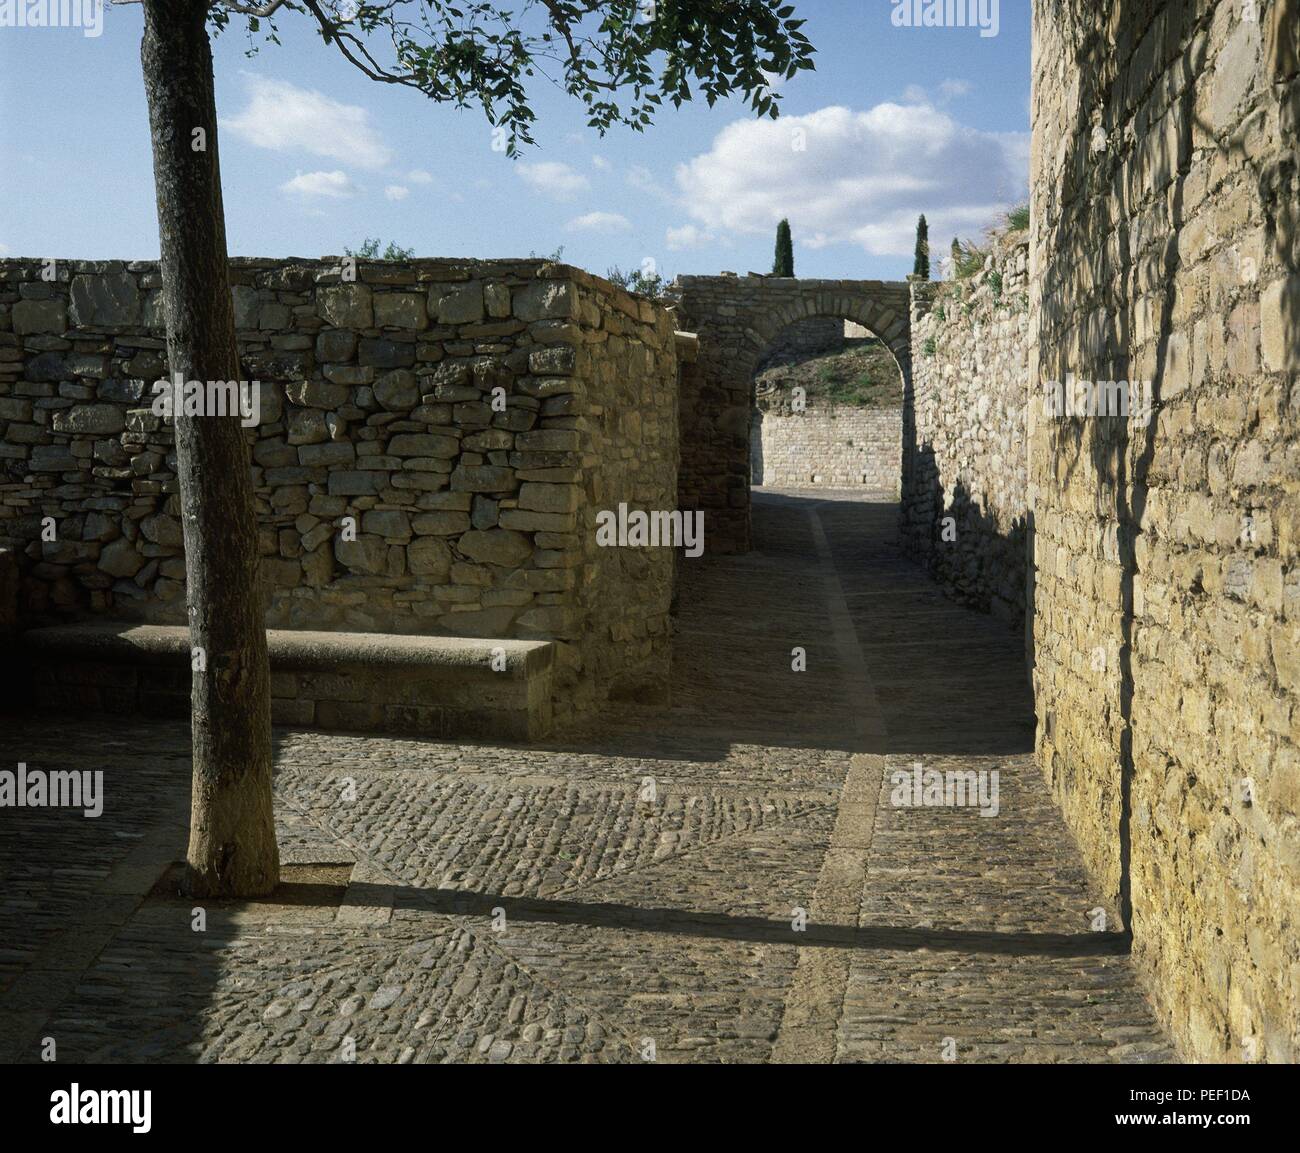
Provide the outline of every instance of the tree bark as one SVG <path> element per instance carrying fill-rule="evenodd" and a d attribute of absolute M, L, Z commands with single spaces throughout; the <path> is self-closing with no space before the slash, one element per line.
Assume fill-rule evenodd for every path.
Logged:
<path fill-rule="evenodd" d="M 186 599 L 191 641 L 202 653 L 206 666 L 192 671 L 193 784 L 188 866 L 190 890 L 196 896 L 252 896 L 268 894 L 278 882 L 279 865 L 272 810 L 270 688 L 263 606 L 259 590 L 257 534 L 248 448 L 238 414 L 187 416 L 177 412 L 174 419 L 187 580 Z M 228 269 L 218 156 L 212 57 L 206 26 L 207 0 L 144 0 L 145 24 L 141 55 L 151 128 L 169 368 L 186 381 L 228 381 L 240 378 Z M 204 130 L 203 148 L 196 148 L 194 129 Z"/>

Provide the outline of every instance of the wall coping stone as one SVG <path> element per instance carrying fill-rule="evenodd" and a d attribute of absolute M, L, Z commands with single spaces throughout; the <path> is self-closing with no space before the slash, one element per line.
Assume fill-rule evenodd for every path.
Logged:
<path fill-rule="evenodd" d="M 272 667 L 331 670 L 343 665 L 369 665 L 390 668 L 488 669 L 495 648 L 504 651 L 504 668 L 492 675 L 521 679 L 552 668 L 555 648 L 554 642 L 374 633 L 335 633 L 304 630 L 269 629 L 266 636 Z M 156 664 L 191 659 L 190 631 L 184 626 L 139 625 L 120 622 L 96 622 L 30 629 L 22 635 L 23 646 L 46 655 L 102 657 L 133 663 Z"/>

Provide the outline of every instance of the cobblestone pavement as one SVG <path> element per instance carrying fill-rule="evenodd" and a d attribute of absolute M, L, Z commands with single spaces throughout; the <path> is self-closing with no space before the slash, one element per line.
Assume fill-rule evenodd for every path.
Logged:
<path fill-rule="evenodd" d="M 763 494 L 755 494 L 755 551 L 684 566 L 671 708 L 615 714 L 539 747 L 456 744 L 277 730 L 276 802 L 285 882 L 269 901 L 212 903 L 198 932 L 190 903 L 176 896 L 172 863 L 184 855 L 189 775 L 187 726 L 99 716 L 5 719 L 3 766 L 105 769 L 106 811 L 97 821 L 63 809 L 0 812 L 0 1060 L 38 1060 L 49 1037 L 59 1060 L 356 1061 L 1161 1061 L 1173 1057 L 1139 990 L 1118 936 L 1090 930 L 1098 903 L 1031 759 L 1032 716 L 1018 633 L 949 602 L 896 548 L 894 505 L 840 494 Z M 983 817 L 973 808 L 894 806 L 891 773 L 914 766 L 999 772 L 999 815 Z M 792 670 L 794 648 L 806 650 L 807 671 Z"/>

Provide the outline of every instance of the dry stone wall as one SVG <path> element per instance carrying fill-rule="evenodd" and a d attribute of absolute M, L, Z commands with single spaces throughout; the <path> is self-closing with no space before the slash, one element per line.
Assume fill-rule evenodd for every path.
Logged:
<path fill-rule="evenodd" d="M 666 675 L 672 558 L 668 549 L 599 548 L 595 539 L 595 513 L 623 502 L 657 510 L 677 507 L 676 355 L 669 312 L 576 269 L 540 261 L 424 261 L 362 264 L 348 282 L 338 262 L 235 260 L 231 279 L 244 377 L 260 382 L 260 423 L 248 430 L 261 536 L 261 573 L 271 627 L 557 640 L 556 710 L 570 711 Z M 152 383 L 166 374 L 157 266 L 150 264 L 59 262 L 50 281 L 37 261 L 0 261 L 0 544 L 20 556 L 20 616 L 27 626 L 96 614 L 159 623 L 184 623 L 184 568 L 171 423 L 152 410 Z"/>
<path fill-rule="evenodd" d="M 756 410 L 751 435 L 753 484 L 787 488 L 860 488 L 897 497 L 900 483 L 902 433 L 901 409 L 834 407 L 827 409 L 809 409 L 800 413 Z"/>
<path fill-rule="evenodd" d="M 1028 305 L 1028 241 L 1024 233 L 996 236 L 983 270 L 968 278 L 941 282 L 912 282 L 913 392 L 909 415 L 908 480 L 902 506 L 902 530 L 910 551 L 929 566 L 936 579 L 961 602 L 999 615 L 1018 628 L 1025 623 L 1027 479 L 1026 412 L 1030 333 Z"/>
<path fill-rule="evenodd" d="M 1130 908 L 1134 955 L 1185 1055 L 1205 1060 L 1294 1062 L 1300 1058 L 1300 430 L 1300 198 L 1296 145 L 1300 130 L 1300 5 L 1293 0 L 1084 3 L 1035 0 L 1031 311 L 1035 333 L 1030 420 L 1038 754 L 1048 778 L 1103 893 Z M 1046 387 L 1070 374 L 1080 381 L 1133 381 L 1151 389 L 1152 419 L 1049 415 L 1040 403 Z"/>

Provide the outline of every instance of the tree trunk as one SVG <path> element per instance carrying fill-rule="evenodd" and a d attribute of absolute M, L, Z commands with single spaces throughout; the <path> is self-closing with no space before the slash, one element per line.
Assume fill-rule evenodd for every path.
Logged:
<path fill-rule="evenodd" d="M 279 865 L 272 810 L 269 664 L 258 576 L 257 534 L 248 449 L 238 414 L 187 416 L 177 412 L 174 419 L 187 577 L 186 601 L 192 646 L 201 650 L 192 673 L 193 776 L 191 830 L 187 856 L 190 888 L 194 896 L 254 896 L 269 893 L 278 882 Z M 144 0 L 145 27 L 141 52 L 152 139 L 169 369 L 187 381 L 228 381 L 240 379 L 228 270 L 218 157 L 212 58 L 206 27 L 207 0 Z"/>

